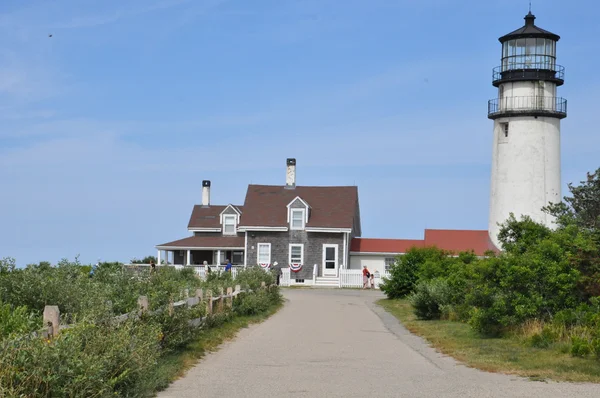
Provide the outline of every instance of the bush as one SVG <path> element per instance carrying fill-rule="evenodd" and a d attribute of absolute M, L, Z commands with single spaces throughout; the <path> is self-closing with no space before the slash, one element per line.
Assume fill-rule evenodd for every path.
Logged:
<path fill-rule="evenodd" d="M 41 319 L 36 314 L 29 311 L 27 307 L 22 306 L 12 309 L 9 304 L 3 304 L 0 300 L 0 339 L 18 334 L 25 334 L 33 331 L 41 327 Z"/>
<path fill-rule="evenodd" d="M 573 336 L 571 342 L 572 343 L 571 350 L 571 355 L 577 357 L 585 357 L 589 355 L 592 350 L 590 344 L 587 340 L 577 336 Z"/>
<path fill-rule="evenodd" d="M 136 396 L 137 387 L 144 378 L 146 373 L 155 365 L 160 353 L 158 345 L 160 329 L 155 325 L 130 321 L 118 326 L 100 326 L 87 323 L 81 323 L 64 331 L 56 339 L 46 340 L 37 338 L 14 341 L 5 340 L 0 343 L 0 396 L 88 397 L 93 396 L 105 397 L 118 395 L 123 396 Z"/>
<path fill-rule="evenodd" d="M 430 320 L 433 319 L 440 319 L 444 306 L 449 304 L 451 292 L 447 282 L 442 279 L 433 279 L 435 280 L 421 282 L 417 285 L 414 293 L 409 298 L 409 300 L 414 309 L 415 314 L 418 318 Z"/>

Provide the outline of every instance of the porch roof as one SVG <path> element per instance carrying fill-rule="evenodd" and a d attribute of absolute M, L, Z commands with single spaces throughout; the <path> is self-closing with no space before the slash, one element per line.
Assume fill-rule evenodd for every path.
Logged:
<path fill-rule="evenodd" d="M 213 249 L 244 249 L 245 245 L 245 238 L 242 236 L 192 236 L 155 246 L 158 249 L 164 250 L 173 249 L 195 249 L 193 250 L 202 249 L 208 250 Z"/>

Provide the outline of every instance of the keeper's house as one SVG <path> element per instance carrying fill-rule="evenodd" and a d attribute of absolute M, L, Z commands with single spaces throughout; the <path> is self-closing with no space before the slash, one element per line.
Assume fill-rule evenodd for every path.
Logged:
<path fill-rule="evenodd" d="M 211 181 L 202 182 L 202 205 L 194 205 L 187 229 L 194 235 L 157 246 L 159 258 L 174 264 L 219 266 L 230 260 L 234 266 L 246 266 L 259 265 L 264 268 L 289 268 L 290 284 L 309 284 L 338 285 L 341 270 L 355 269 L 360 270 L 364 264 L 374 273 L 384 275 L 396 256 L 405 253 L 411 246 L 434 246 L 453 251 L 473 250 L 479 255 L 492 248 L 487 231 L 426 230 L 424 240 L 368 239 L 361 238 L 361 225 L 358 192 L 357 186 L 320 187 L 296 185 L 296 159 L 287 159 L 286 184 L 281 186 L 249 185 L 243 205 L 211 205 L 210 200 Z"/>

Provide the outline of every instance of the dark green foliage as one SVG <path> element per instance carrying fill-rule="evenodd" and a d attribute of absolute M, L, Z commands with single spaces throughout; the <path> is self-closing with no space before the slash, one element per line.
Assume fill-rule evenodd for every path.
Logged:
<path fill-rule="evenodd" d="M 155 270 L 128 268 L 119 263 L 102 263 L 92 267 L 64 260 L 55 266 L 45 262 L 30 265 L 23 269 L 17 269 L 13 259 L 0 260 L 0 396 L 55 397 L 82 397 L 147 396 L 149 386 L 156 386 L 156 380 L 152 380 L 162 359 L 181 351 L 197 338 L 200 330 L 189 325 L 191 320 L 205 317 L 202 330 L 220 326 L 238 314 L 263 314 L 282 301 L 278 288 L 260 289 L 261 281 L 268 285 L 274 282 L 273 275 L 260 269 L 241 271 L 239 280 L 233 280 L 231 273 L 214 274 L 205 283 L 198 278 L 193 268 L 177 270 L 172 267 L 159 267 Z M 217 296 L 222 288 L 232 287 L 237 284 L 255 287 L 256 293 L 246 294 L 234 301 L 233 310 L 207 317 L 205 305 L 173 307 L 169 312 L 169 303 L 184 299 L 186 290 L 192 297 L 198 288 L 214 291 Z M 75 324 L 70 328 L 62 331 L 59 336 L 48 341 L 29 337 L 29 332 L 41 328 L 41 314 L 45 305 L 59 305 L 63 323 Z M 145 314 L 138 320 L 129 320 L 117 325 L 113 317 L 126 313 L 137 313 L 137 300 L 140 295 L 148 296 L 151 314 Z"/>
<path fill-rule="evenodd" d="M 462 253 L 457 257 L 449 257 L 447 253 L 434 248 L 413 248 L 404 256 L 399 257 L 382 289 L 390 298 L 403 297 L 414 292 L 409 298 L 417 316 L 423 319 L 436 319 L 443 317 L 467 322 L 479 333 L 490 336 L 498 336 L 508 331 L 520 331 L 526 334 L 528 343 L 539 348 L 547 348 L 558 342 L 566 343 L 573 356 L 600 355 L 600 168 L 578 187 L 570 185 L 571 195 L 563 203 L 550 205 L 543 209 L 557 218 L 557 228 L 553 230 L 526 217 L 518 220 L 512 215 L 502 224 L 499 237 L 504 252 L 498 255 L 491 253 L 481 260 L 470 253 Z"/>
<path fill-rule="evenodd" d="M 444 306 L 449 305 L 450 304 L 451 292 L 449 285 L 444 279 L 433 279 L 429 281 L 423 281 L 416 285 L 415 292 L 409 296 L 409 300 L 414 309 L 415 315 L 421 319 L 440 319 Z"/>

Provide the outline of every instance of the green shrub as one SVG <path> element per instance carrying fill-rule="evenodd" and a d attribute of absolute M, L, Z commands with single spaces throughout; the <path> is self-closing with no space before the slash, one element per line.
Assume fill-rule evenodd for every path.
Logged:
<path fill-rule="evenodd" d="M 31 332 L 41 327 L 41 320 L 36 314 L 31 312 L 27 307 L 22 306 L 12 309 L 9 304 L 3 304 L 0 300 L 0 340 L 6 337 L 24 334 Z"/>
<path fill-rule="evenodd" d="M 540 333 L 535 334 L 530 338 L 530 342 L 531 346 L 538 348 L 546 348 L 550 347 L 553 343 L 557 341 L 557 337 L 555 333 L 548 327 L 544 327 Z"/>
<path fill-rule="evenodd" d="M 421 282 L 417 285 L 414 293 L 409 297 L 409 301 L 413 307 L 416 316 L 421 319 L 439 319 L 445 306 L 449 304 L 451 292 L 447 282 L 442 279 L 433 279 L 435 280 Z"/>
<path fill-rule="evenodd" d="M 585 357 L 589 355 L 592 350 L 592 348 L 590 344 L 587 340 L 580 337 L 573 336 L 571 342 L 571 355 L 577 357 Z"/>

